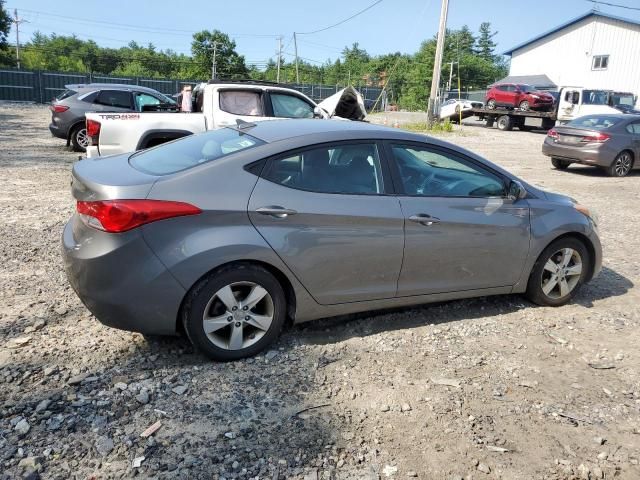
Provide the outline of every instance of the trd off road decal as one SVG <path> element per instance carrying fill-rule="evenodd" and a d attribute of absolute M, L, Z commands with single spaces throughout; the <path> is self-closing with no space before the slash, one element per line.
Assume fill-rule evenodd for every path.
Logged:
<path fill-rule="evenodd" d="M 140 116 L 139 114 L 99 114 L 99 117 L 105 120 L 138 120 Z"/>

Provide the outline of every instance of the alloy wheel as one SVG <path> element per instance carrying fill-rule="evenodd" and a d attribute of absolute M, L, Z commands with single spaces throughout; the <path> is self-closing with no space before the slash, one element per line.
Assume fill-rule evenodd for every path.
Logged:
<path fill-rule="evenodd" d="M 541 288 L 544 294 L 551 299 L 560 299 L 566 297 L 575 289 L 579 282 L 582 274 L 583 264 L 582 259 L 579 252 L 571 248 L 564 248 L 552 254 L 543 267 Z"/>
<path fill-rule="evenodd" d="M 632 162 L 631 155 L 625 152 L 618 156 L 615 161 L 614 167 L 616 175 L 621 177 L 626 176 L 629 172 L 632 166 Z"/>
<path fill-rule="evenodd" d="M 529 102 L 527 101 L 522 101 L 519 106 L 522 111 L 528 111 L 530 107 Z"/>
<path fill-rule="evenodd" d="M 86 128 L 82 128 L 77 131 L 76 136 L 76 140 L 78 145 L 84 148 L 88 147 L 90 143 L 90 139 L 88 135 L 87 136 L 87 132 Z"/>
<path fill-rule="evenodd" d="M 208 338 L 215 346 L 227 350 L 238 350 L 246 348 L 258 342 L 269 330 L 274 319 L 275 309 L 273 299 L 266 289 L 254 282 L 234 282 L 218 290 L 208 302 L 203 314 L 202 322 L 204 331 Z"/>

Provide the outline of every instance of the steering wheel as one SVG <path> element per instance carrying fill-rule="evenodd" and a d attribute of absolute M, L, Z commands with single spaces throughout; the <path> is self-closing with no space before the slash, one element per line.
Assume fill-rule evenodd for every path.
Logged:
<path fill-rule="evenodd" d="M 427 174 L 422 174 L 424 178 L 423 178 L 421 183 L 417 191 L 418 193 L 423 194 L 424 194 L 426 189 L 433 179 L 434 179 L 435 175 L 435 171 L 432 171 Z"/>

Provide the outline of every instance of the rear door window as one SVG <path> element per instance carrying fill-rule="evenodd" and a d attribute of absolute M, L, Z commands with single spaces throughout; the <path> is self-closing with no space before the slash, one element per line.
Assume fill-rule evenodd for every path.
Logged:
<path fill-rule="evenodd" d="M 103 90 L 99 92 L 99 93 L 94 103 L 111 107 L 119 108 L 132 109 L 131 93 L 127 91 L 111 90 Z"/>
<path fill-rule="evenodd" d="M 637 135 L 640 135 L 640 121 L 627 125 L 626 129 L 629 133 Z"/>
<path fill-rule="evenodd" d="M 222 111 L 236 115 L 257 116 L 263 116 L 262 96 L 262 92 L 258 91 L 236 90 L 223 90 L 219 92 L 219 106 Z"/>
<path fill-rule="evenodd" d="M 262 140 L 230 128 L 224 128 L 218 130 L 210 131 L 202 134 L 194 135 L 133 154 L 129 160 L 130 164 L 140 171 L 154 175 L 165 175 L 174 173 L 205 163 L 216 160 L 236 152 L 265 144 Z"/>

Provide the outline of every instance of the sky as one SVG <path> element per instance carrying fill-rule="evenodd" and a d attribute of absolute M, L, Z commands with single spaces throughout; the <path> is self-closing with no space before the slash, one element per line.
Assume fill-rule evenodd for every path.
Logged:
<path fill-rule="evenodd" d="M 16 7 L 20 16 L 29 22 L 19 26 L 22 44 L 36 31 L 66 35 L 75 34 L 82 39 L 92 39 L 102 46 L 122 47 L 132 40 L 144 45 L 150 42 L 160 49 L 171 49 L 180 53 L 190 53 L 191 34 L 202 29 L 218 29 L 228 34 L 236 41 L 238 53 L 244 55 L 247 63 L 261 67 L 270 58 L 277 58 L 278 36 L 282 36 L 285 60 L 292 61 L 294 52 L 292 33 L 314 31 L 336 23 L 371 5 L 375 0 L 274 0 L 270 1 L 258 0 L 225 1 L 213 0 L 170 1 L 114 0 L 105 1 L 85 0 L 6 0 L 5 8 L 12 13 Z M 343 48 L 356 42 L 372 55 L 396 52 L 415 53 L 424 39 L 432 38 L 437 32 L 441 0 L 382 0 L 379 4 L 342 25 L 311 35 L 298 34 L 298 55 L 314 63 L 338 59 Z M 482 21 L 489 21 L 497 34 L 494 38 L 499 53 L 584 13 L 593 8 L 593 3 L 585 0 L 450 0 L 447 26 L 453 30 L 467 24 L 475 33 Z M 640 21 L 640 11 L 599 5 L 602 12 Z M 611 3 L 640 7 L 640 0 L 605 0 Z M 10 42 L 15 43 L 15 29 L 11 30 Z"/>

